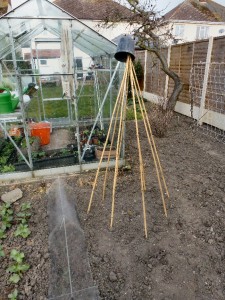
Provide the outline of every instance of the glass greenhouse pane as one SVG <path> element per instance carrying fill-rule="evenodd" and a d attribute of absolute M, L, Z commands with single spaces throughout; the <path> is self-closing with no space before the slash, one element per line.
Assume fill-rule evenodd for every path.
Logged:
<path fill-rule="evenodd" d="M 17 18 L 21 17 L 22 18 L 27 17 L 31 18 L 46 17 L 62 18 L 71 19 L 72 17 L 61 9 L 58 8 L 58 7 L 51 3 L 45 0 L 31 0 L 22 4 L 14 10 L 10 12 L 5 16 L 8 18 Z"/>
<path fill-rule="evenodd" d="M 0 19 L 0 40 L 4 41 L 0 45 L 0 57 L 7 55 L 10 50 L 10 40 L 6 36 L 9 32 L 8 21 L 11 26 L 13 35 L 15 39 L 15 46 L 22 45 L 36 36 L 46 29 L 50 33 L 60 38 L 62 34 L 62 24 L 72 25 L 72 34 L 74 45 L 82 51 L 92 57 L 114 54 L 116 50 L 116 45 L 99 34 L 81 22 L 77 19 L 73 18 L 68 14 L 53 4 L 45 0 L 31 0 L 24 3 Z"/>
<path fill-rule="evenodd" d="M 9 37 L 8 32 L 9 34 L 9 29 L 8 25 L 7 20 L 1 19 L 0 17 L 0 25 L 1 23 L 0 28 L 0 53 L 2 53 L 4 49 L 8 46 L 10 42 L 9 41 Z M 1 58 L 1 54 L 0 56 Z"/>
<path fill-rule="evenodd" d="M 75 43 L 75 45 L 83 51 L 87 53 L 92 56 L 102 55 L 115 53 L 116 49 L 116 45 L 110 41 L 106 39 L 95 31 L 90 28 L 77 20 L 72 20 L 72 29 L 73 39 Z"/>

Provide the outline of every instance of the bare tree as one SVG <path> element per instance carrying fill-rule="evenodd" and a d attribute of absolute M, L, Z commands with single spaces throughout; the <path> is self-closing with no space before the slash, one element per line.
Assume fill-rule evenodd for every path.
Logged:
<path fill-rule="evenodd" d="M 173 80 L 174 84 L 173 90 L 171 94 L 164 105 L 164 110 L 168 110 L 172 111 L 174 109 L 177 100 L 182 90 L 183 85 L 181 81 L 179 76 L 173 71 L 169 68 L 166 57 L 164 55 L 162 49 L 165 48 L 167 41 L 174 37 L 172 36 L 167 22 L 160 12 L 157 11 L 153 1 L 151 0 L 146 0 L 145 2 L 137 0 L 124 0 L 123 3 L 126 2 L 126 5 L 129 9 L 131 14 L 122 12 L 124 13 L 121 14 L 119 9 L 108 14 L 105 19 L 105 25 L 110 26 L 110 25 L 120 21 L 129 21 L 129 25 L 134 27 L 133 34 L 137 41 L 137 45 L 141 48 L 146 50 L 155 54 L 160 61 L 162 70 Z"/>

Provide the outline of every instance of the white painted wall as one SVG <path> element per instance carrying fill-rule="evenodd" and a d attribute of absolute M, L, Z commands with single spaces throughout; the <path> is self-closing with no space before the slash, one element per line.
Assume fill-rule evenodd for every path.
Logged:
<path fill-rule="evenodd" d="M 108 39 L 111 40 L 118 36 L 122 34 L 131 34 L 133 30 L 134 27 L 132 27 L 126 22 L 122 22 L 115 24 L 111 27 L 110 28 L 106 28 L 102 27 L 102 23 L 98 21 L 86 20 L 82 20 L 83 24 L 84 23 L 102 35 Z"/>
<path fill-rule="evenodd" d="M 56 73 L 61 71 L 61 63 L 60 58 L 53 58 L 51 59 L 47 59 L 47 64 L 45 65 L 41 65 L 40 63 L 40 73 L 43 74 L 51 74 Z"/>
<path fill-rule="evenodd" d="M 45 59 L 47 60 L 47 64 L 45 65 L 41 65 L 40 62 L 40 58 L 39 61 L 39 69 L 41 74 L 51 74 L 59 72 L 60 73 L 62 72 L 61 67 L 61 62 L 60 58 L 53 58 L 49 59 Z M 90 67 L 93 62 L 89 55 L 88 55 L 79 49 L 78 48 L 74 48 L 74 57 L 77 58 L 82 58 L 83 64 L 83 69 L 86 70 Z M 60 43 L 39 43 L 38 46 L 38 50 L 45 49 L 60 49 Z M 28 48 L 22 48 L 23 58 L 26 53 L 30 53 L 32 49 Z M 32 46 L 34 50 L 35 48 L 35 43 L 32 43 Z M 37 67 L 37 60 L 35 60 L 35 63 Z"/>
<path fill-rule="evenodd" d="M 225 23 L 219 22 L 188 22 L 183 21 L 179 22 L 175 22 L 172 24 L 171 25 L 173 36 L 175 33 L 175 29 L 176 25 L 184 25 L 184 32 L 183 37 L 180 37 L 179 43 L 187 42 L 196 40 L 197 32 L 197 27 L 200 26 L 206 26 L 209 28 L 208 31 L 208 38 L 212 36 L 214 37 L 219 36 L 225 35 L 225 27 Z M 224 32 L 222 33 L 218 32 L 221 30 L 224 30 Z"/>
<path fill-rule="evenodd" d="M 83 24 L 84 23 L 94 30 L 108 39 L 111 40 L 117 37 L 122 34 L 131 34 L 133 29 L 127 22 L 123 22 L 115 24 L 111 27 L 107 29 L 102 27 L 100 22 L 98 21 L 86 20 L 82 20 Z M 47 59 L 47 65 L 43 65 L 39 64 L 40 73 L 45 74 L 49 74 L 57 72 L 61 72 L 61 64 L 60 59 Z M 93 64 L 92 60 L 89 55 L 88 55 L 79 49 L 74 47 L 74 58 L 82 58 L 83 66 L 83 70 L 88 70 L 92 63 Z M 38 49 L 60 49 L 60 43 L 38 43 L 37 46 Z M 37 36 L 36 38 L 47 38 L 51 39 L 57 37 L 46 31 Z M 22 50 L 23 54 L 30 53 L 31 50 L 28 48 L 23 48 Z M 35 49 L 35 44 L 33 41 L 31 44 L 32 49 Z"/>

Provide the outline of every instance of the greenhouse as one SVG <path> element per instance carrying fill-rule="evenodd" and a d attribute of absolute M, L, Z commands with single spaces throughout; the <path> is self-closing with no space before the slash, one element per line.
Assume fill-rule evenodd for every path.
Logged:
<path fill-rule="evenodd" d="M 29 0 L 0 18 L 0 153 L 0 174 L 10 172 L 19 173 L 19 178 L 25 172 L 33 176 L 79 171 L 97 168 L 99 154 L 103 145 L 117 94 L 123 68 L 114 58 L 116 50 L 116 45 L 71 15 L 47 0 Z"/>

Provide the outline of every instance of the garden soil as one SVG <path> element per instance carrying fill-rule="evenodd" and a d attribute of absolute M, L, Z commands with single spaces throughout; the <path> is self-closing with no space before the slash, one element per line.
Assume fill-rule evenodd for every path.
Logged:
<path fill-rule="evenodd" d="M 86 214 L 95 172 L 88 172 L 82 175 L 75 175 L 69 174 L 62 179 L 74 190 L 74 198 L 82 227 L 84 231 L 87 243 L 90 263 L 94 281 L 98 287 L 101 299 L 112 300 L 217 300 L 225 299 L 225 153 L 225 148 L 223 144 L 204 135 L 198 131 L 189 118 L 175 115 L 170 129 L 165 138 L 155 139 L 171 198 L 167 201 L 168 215 L 167 219 L 164 214 L 155 171 L 143 125 L 140 120 L 140 134 L 143 147 L 144 159 L 146 170 L 146 197 L 148 238 L 144 238 L 142 205 L 139 174 L 138 152 L 135 137 L 135 128 L 133 120 L 127 123 L 126 140 L 127 148 L 126 153 L 128 169 L 120 170 L 117 188 L 113 230 L 109 229 L 110 219 L 113 171 L 110 171 L 104 204 L 102 200 L 102 185 L 104 177 L 104 171 L 100 173 L 98 184 L 90 214 Z M 11 231 L 3 247 L 7 255 L 13 247 L 19 249 L 25 253 L 26 260 L 31 266 L 30 270 L 26 273 L 18 286 L 20 293 L 19 299 L 30 300 L 47 300 L 48 288 L 49 261 L 48 246 L 47 203 L 46 192 L 51 185 L 53 179 L 43 180 L 20 184 L 13 183 L 3 184 L 0 189 L 1 194 L 18 187 L 23 191 L 23 198 L 17 202 L 32 202 L 32 216 L 30 220 L 30 226 L 32 233 L 27 240 L 20 238 L 13 238 Z M 4 299 L 14 287 L 7 282 L 9 275 L 5 271 L 9 263 L 8 258 L 3 258 L 1 262 L 0 273 L 0 300 Z"/>

